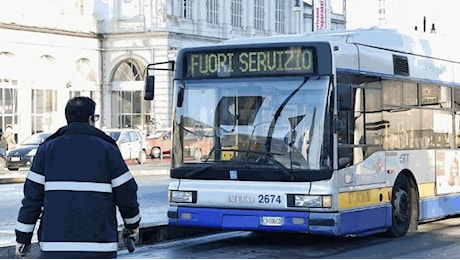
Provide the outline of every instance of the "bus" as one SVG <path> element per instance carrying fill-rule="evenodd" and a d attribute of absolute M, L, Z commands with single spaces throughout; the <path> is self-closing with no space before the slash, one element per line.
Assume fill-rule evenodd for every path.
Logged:
<path fill-rule="evenodd" d="M 173 130 L 170 174 L 168 220 L 170 225 L 221 230 L 292 232 L 338 236 L 362 236 L 379 233 L 398 238 L 416 230 L 419 223 L 460 214 L 460 177 L 459 172 L 460 150 L 460 62 L 454 58 L 455 50 L 437 45 L 435 41 L 394 30 L 372 28 L 366 29 L 226 40 L 216 45 L 185 48 L 179 50 L 174 66 Z M 199 157 L 188 155 L 185 136 L 190 135 L 210 140 L 211 149 Z M 147 66 L 145 100 L 154 99 L 155 63 Z"/>

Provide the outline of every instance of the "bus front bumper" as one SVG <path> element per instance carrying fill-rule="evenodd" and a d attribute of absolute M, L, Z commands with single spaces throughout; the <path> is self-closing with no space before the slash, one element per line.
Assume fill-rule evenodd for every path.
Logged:
<path fill-rule="evenodd" d="M 266 231 L 291 232 L 318 234 L 339 236 L 352 235 L 359 236 L 382 232 L 391 225 L 391 207 L 381 207 L 364 210 L 341 212 L 314 212 L 255 210 L 238 209 L 206 208 L 180 207 L 170 207 L 168 211 L 169 224 L 180 226 L 229 230 Z"/>

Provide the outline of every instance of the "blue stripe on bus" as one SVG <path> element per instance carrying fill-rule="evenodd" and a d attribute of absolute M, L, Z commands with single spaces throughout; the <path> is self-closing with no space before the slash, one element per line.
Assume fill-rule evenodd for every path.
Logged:
<path fill-rule="evenodd" d="M 341 212 L 341 220 L 339 229 L 339 233 L 343 235 L 350 234 L 361 236 L 382 232 L 392 224 L 392 208 L 391 204 L 387 204 L 383 206 L 350 211 Z"/>
<path fill-rule="evenodd" d="M 451 215 L 455 215 L 460 213 L 460 195 L 459 194 L 455 195 L 450 195 L 441 197 L 425 198 L 420 201 L 420 212 L 419 216 L 421 221 L 439 218 L 444 217 Z"/>
<path fill-rule="evenodd" d="M 337 213 L 318 213 L 287 211 L 274 211 L 252 210 L 229 209 L 196 208 L 178 207 L 178 218 L 169 218 L 169 224 L 174 225 L 231 230 L 248 230 L 271 231 L 285 231 L 317 234 L 338 235 L 360 235 L 376 233 L 382 231 L 391 225 L 391 205 L 364 209 Z M 284 220 L 284 224 L 280 226 L 266 226 L 261 224 L 261 220 L 263 216 L 274 217 L 282 217 Z M 186 219 L 182 218 L 184 213 L 187 217 Z M 303 223 L 299 223 L 299 219 L 303 219 Z"/>

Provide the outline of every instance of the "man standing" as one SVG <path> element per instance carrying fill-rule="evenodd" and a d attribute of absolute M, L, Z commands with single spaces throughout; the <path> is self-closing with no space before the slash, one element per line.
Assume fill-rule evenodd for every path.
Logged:
<path fill-rule="evenodd" d="M 14 136 L 13 130 L 11 125 L 7 125 L 6 128 L 6 129 L 2 134 L 2 139 L 4 139 L 7 145 L 7 150 L 14 149 L 16 146 L 16 142 Z"/>
<path fill-rule="evenodd" d="M 123 159 L 115 142 L 102 131 L 94 127 L 94 122 L 100 117 L 94 114 L 95 110 L 95 102 L 87 97 L 76 97 L 69 100 L 65 109 L 65 114 L 68 125 L 61 128 L 40 145 L 31 167 L 24 185 L 24 197 L 18 216 L 16 230 L 16 239 L 17 243 L 16 252 L 17 256 L 24 256 L 30 249 L 31 240 L 36 222 L 40 217 L 40 223 L 38 231 L 38 241 L 44 258 L 116 258 L 118 237 L 116 211 L 117 206 L 123 219 L 125 230 L 130 232 L 133 237 L 137 235 L 141 217 L 137 200 L 137 184 Z"/>

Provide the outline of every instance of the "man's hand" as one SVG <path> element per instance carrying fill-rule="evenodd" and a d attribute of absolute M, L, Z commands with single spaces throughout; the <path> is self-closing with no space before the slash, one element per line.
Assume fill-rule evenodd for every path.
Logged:
<path fill-rule="evenodd" d="M 31 248 L 31 244 L 25 244 L 17 243 L 16 246 L 15 255 L 20 257 L 24 257 L 30 252 Z"/>
<path fill-rule="evenodd" d="M 124 228 L 123 231 L 123 238 L 127 248 L 130 253 L 134 252 L 135 250 L 135 245 L 134 241 L 135 241 L 138 234 L 139 234 L 139 230 L 138 228 L 134 229 L 130 229 Z"/>
<path fill-rule="evenodd" d="M 131 237 L 136 238 L 139 233 L 139 228 L 134 229 L 130 229 L 124 228 L 123 230 L 123 234 L 130 234 L 127 236 Z"/>

